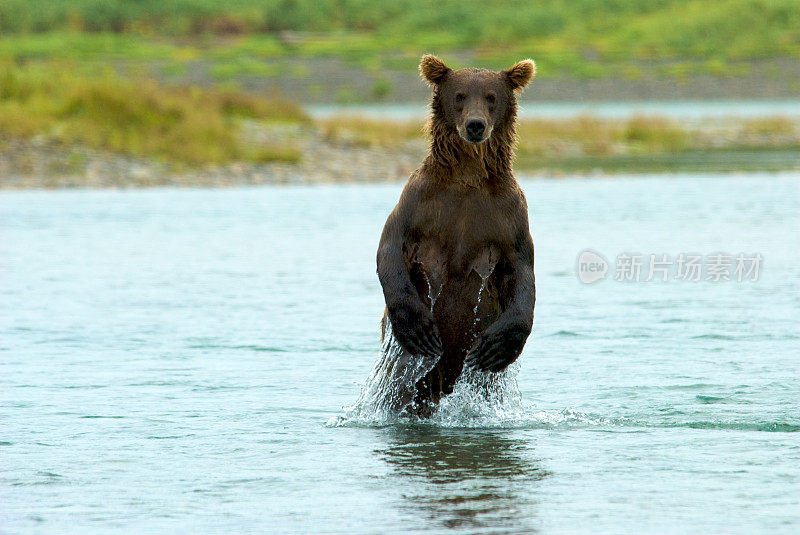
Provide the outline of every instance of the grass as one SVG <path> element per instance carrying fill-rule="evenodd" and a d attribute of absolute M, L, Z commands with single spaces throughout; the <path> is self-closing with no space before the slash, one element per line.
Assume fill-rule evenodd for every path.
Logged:
<path fill-rule="evenodd" d="M 424 126 L 422 122 L 412 121 L 401 121 L 379 120 L 355 116 L 356 117 L 335 117 L 328 119 L 317 120 L 317 125 L 323 138 L 330 142 L 363 147 L 397 149 L 406 141 L 423 139 L 424 133 Z"/>
<path fill-rule="evenodd" d="M 210 70 L 210 74 L 216 81 L 234 80 L 241 76 L 251 76 L 266 77 L 278 75 L 282 71 L 278 66 L 264 63 L 256 60 L 245 58 L 237 58 L 229 62 L 220 62 L 213 65 Z"/>
<path fill-rule="evenodd" d="M 367 147 L 401 151 L 424 151 L 425 137 L 422 121 L 394 121 L 356 117 L 338 117 L 312 122 L 297 105 L 277 97 L 257 97 L 233 90 L 165 86 L 145 78 L 122 78 L 109 69 L 86 69 L 86 65 L 57 62 L 0 62 L 0 138 L 48 139 L 79 159 L 82 153 L 70 151 L 81 147 L 143 157 L 189 166 L 202 166 L 235 162 L 299 162 L 304 146 L 316 136 L 343 151 L 350 147 Z M 517 169 L 577 171 L 600 169 L 607 171 L 731 170 L 796 168 L 800 157 L 800 125 L 797 120 L 783 117 L 720 120 L 689 125 L 661 117 L 637 116 L 622 121 L 583 116 L 560 120 L 525 120 L 520 123 Z M 65 165 L 79 168 L 82 162 L 68 159 Z"/>
<path fill-rule="evenodd" d="M 522 157 L 517 160 L 515 168 L 529 172 L 547 172 L 557 176 L 573 173 L 601 172 L 609 174 L 622 173 L 634 174 L 703 172 L 712 173 L 773 172 L 797 170 L 800 159 L 800 148 L 770 148 L 765 150 L 739 149 L 688 150 L 675 153 L 642 154 L 638 155 L 584 156 L 560 158 L 536 158 Z"/>
<path fill-rule="evenodd" d="M 541 0 L 536 2 L 465 0 L 410 0 L 400 3 L 345 0 L 87 0 L 56 2 L 50 0 L 4 0 L 0 5 L 0 57 L 105 59 L 117 57 L 179 61 L 202 58 L 218 62 L 238 62 L 240 70 L 258 71 L 261 67 L 243 61 L 296 57 L 334 56 L 369 69 L 381 68 L 414 69 L 421 52 L 450 53 L 460 51 L 469 64 L 494 68 L 506 67 L 521 57 L 535 56 L 542 77 L 566 74 L 579 77 L 638 76 L 636 69 L 641 64 L 671 62 L 657 74 L 678 79 L 696 71 L 722 76 L 737 72 L 744 60 L 781 57 L 800 58 L 800 4 L 795 0 Z M 221 76 L 230 77 L 237 69 L 230 66 Z"/>
<path fill-rule="evenodd" d="M 145 156 L 192 166 L 242 160 L 262 162 L 269 161 L 296 161 L 301 157 L 298 150 L 281 143 L 253 144 L 242 138 L 238 124 L 245 119 L 266 122 L 308 122 L 307 117 L 297 105 L 278 98 L 261 98 L 235 92 L 193 87 L 183 88 L 165 87 L 152 80 L 123 79 L 110 72 L 87 77 L 63 64 L 20 64 L 0 63 L 0 131 L 5 135 L 25 138 L 42 137 L 66 146 L 80 146 L 138 156 Z"/>
<path fill-rule="evenodd" d="M 719 171 L 796 168 L 800 157 L 800 124 L 785 117 L 726 120 L 689 126 L 658 116 L 636 116 L 623 120 L 603 119 L 587 116 L 560 120 L 522 120 L 518 126 L 519 141 L 515 167 L 522 170 L 555 169 L 566 171 L 601 169 L 607 171 L 666 171 L 680 169 L 715 170 Z M 390 121 L 353 117 L 337 117 L 318 122 L 321 132 L 329 141 L 360 146 L 396 149 L 406 142 L 424 140 L 423 125 L 421 121 Z"/>

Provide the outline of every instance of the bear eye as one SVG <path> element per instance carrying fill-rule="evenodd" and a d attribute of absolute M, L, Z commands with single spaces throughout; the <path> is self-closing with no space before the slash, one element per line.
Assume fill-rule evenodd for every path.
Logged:
<path fill-rule="evenodd" d="M 485 96 L 486 101 L 491 105 L 492 105 L 495 103 L 496 97 L 494 94 L 490 93 Z"/>
<path fill-rule="evenodd" d="M 458 93 L 455 95 L 455 99 L 457 103 L 461 103 L 462 102 L 466 99 L 466 95 L 463 93 Z"/>

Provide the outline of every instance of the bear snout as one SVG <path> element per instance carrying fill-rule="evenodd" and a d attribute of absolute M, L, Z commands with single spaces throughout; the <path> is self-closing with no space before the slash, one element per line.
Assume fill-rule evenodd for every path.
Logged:
<path fill-rule="evenodd" d="M 471 118 L 466 121 L 465 125 L 468 141 L 475 143 L 483 141 L 485 130 L 486 132 L 486 123 L 483 119 L 477 118 Z"/>

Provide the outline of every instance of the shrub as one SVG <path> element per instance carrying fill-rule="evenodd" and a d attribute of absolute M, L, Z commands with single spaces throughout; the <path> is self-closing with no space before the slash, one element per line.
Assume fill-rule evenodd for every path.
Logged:
<path fill-rule="evenodd" d="M 294 161 L 298 156 L 284 147 L 251 147 L 241 139 L 238 126 L 239 118 L 249 118 L 262 121 L 280 121 L 303 122 L 309 120 L 297 105 L 276 97 L 264 98 L 228 91 L 165 87 L 152 80 L 126 80 L 109 73 L 88 77 L 76 74 L 64 65 L 45 65 L 23 66 L 5 65 L 0 76 L 0 129 L 6 135 L 29 137 L 40 134 L 68 145 L 83 145 L 94 148 L 141 156 L 152 156 L 193 165 L 252 159 L 281 159 L 282 154 Z"/>

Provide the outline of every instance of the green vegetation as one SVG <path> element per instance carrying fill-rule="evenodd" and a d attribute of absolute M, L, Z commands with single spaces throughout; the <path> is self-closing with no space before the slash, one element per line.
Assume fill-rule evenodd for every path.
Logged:
<path fill-rule="evenodd" d="M 624 173 L 635 174 L 660 173 L 731 173 L 754 172 L 779 172 L 789 170 L 797 170 L 800 157 L 800 149 L 739 150 L 716 150 L 688 150 L 675 153 L 661 153 L 649 155 L 617 155 L 601 157 L 584 156 L 580 157 L 556 158 L 519 159 L 515 167 L 526 172 L 546 172 L 560 177 L 571 173 L 591 173 L 600 172 L 608 174 Z"/>
<path fill-rule="evenodd" d="M 298 106 L 280 99 L 259 98 L 234 92 L 193 88 L 166 88 L 151 80 L 134 81 L 123 79 L 109 72 L 90 77 L 76 75 L 67 65 L 37 65 L 21 67 L 6 64 L 0 66 L 0 132 L 5 136 L 27 138 L 42 136 L 67 146 L 81 146 L 140 156 L 153 156 L 167 161 L 195 165 L 244 160 L 260 162 L 273 161 L 297 161 L 300 156 L 298 149 L 277 143 L 268 145 L 250 143 L 241 136 L 237 126 L 242 119 L 262 121 L 303 122 L 308 120 Z"/>
<path fill-rule="evenodd" d="M 525 171 L 552 169 L 563 171 L 584 171 L 597 169 L 610 172 L 627 171 L 642 172 L 688 170 L 732 171 L 737 170 L 772 170 L 796 168 L 800 157 L 800 124 L 785 117 L 742 119 L 735 122 L 728 120 L 705 123 L 702 129 L 697 126 L 688 127 L 662 117 L 636 116 L 626 120 L 601 119 L 596 117 L 583 116 L 564 120 L 524 120 L 518 126 L 519 140 L 515 167 Z M 338 117 L 319 122 L 319 128 L 326 139 L 332 142 L 375 148 L 397 149 L 405 143 L 424 138 L 423 123 L 416 121 L 391 121 L 368 119 L 361 117 Z"/>
<path fill-rule="evenodd" d="M 341 117 L 337 116 L 329 119 L 318 120 L 317 125 L 320 133 L 325 140 L 334 143 L 350 144 L 361 147 L 397 149 L 404 143 L 411 140 L 418 140 L 424 138 L 424 123 L 415 121 L 398 121 L 371 119 L 359 116 L 347 117 Z"/>
<path fill-rule="evenodd" d="M 302 78 L 307 97 L 344 104 L 386 100 L 404 94 L 404 77 L 390 71 L 415 72 L 422 52 L 442 53 L 454 68 L 472 65 L 503 69 L 522 57 L 535 57 L 539 77 L 616 77 L 626 81 L 661 76 L 683 83 L 698 72 L 723 77 L 749 74 L 752 60 L 800 58 L 800 0 L 504 0 L 410 0 L 395 3 L 358 0 L 3 0 L 0 4 L 0 140 L 44 138 L 70 148 L 85 147 L 197 166 L 238 161 L 297 161 L 308 139 L 401 150 L 404 142 L 419 143 L 421 125 L 361 119 L 322 121 L 313 127 L 300 108 L 280 97 L 249 95 L 238 88 L 270 88 L 276 80 Z M 557 163 L 611 167 L 680 156 L 767 149 L 797 154 L 798 124 L 779 118 L 744 123 L 715 133 L 649 117 L 620 122 L 585 117 L 563 121 L 529 121 L 520 126 L 519 166 L 531 169 Z M 328 84 L 331 73 L 350 72 L 355 65 L 353 84 Z M 785 79 L 780 60 L 770 78 Z"/>
<path fill-rule="evenodd" d="M 467 52 L 466 61 L 490 67 L 505 66 L 519 57 L 535 56 L 541 77 L 562 73 L 585 77 L 612 75 L 636 76 L 635 66 L 641 62 L 678 61 L 675 71 L 662 74 L 678 78 L 693 70 L 726 76 L 734 61 L 779 57 L 800 58 L 800 4 L 799 0 L 560 0 L 486 2 L 482 0 L 410 0 L 403 2 L 371 2 L 367 0 L 89 0 L 4 0 L 0 5 L 1 55 L 20 57 L 106 57 L 187 59 L 201 57 L 224 61 L 243 57 L 263 59 L 304 56 L 336 56 L 368 68 L 389 63 L 396 68 L 413 69 L 421 52 Z"/>

